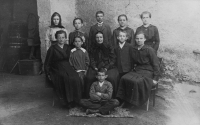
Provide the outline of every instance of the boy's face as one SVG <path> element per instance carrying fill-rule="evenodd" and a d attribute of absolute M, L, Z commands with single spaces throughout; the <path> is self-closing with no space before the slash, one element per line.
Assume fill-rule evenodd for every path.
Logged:
<path fill-rule="evenodd" d="M 105 72 L 98 72 L 97 76 L 95 77 L 97 78 L 99 82 L 101 82 L 105 81 L 106 77 L 107 79 L 107 74 L 106 76 Z"/>
<path fill-rule="evenodd" d="M 54 25 L 58 25 L 60 20 L 59 16 L 55 16 L 54 15 L 53 20 Z"/>
<path fill-rule="evenodd" d="M 123 27 L 127 25 L 127 21 L 125 16 L 120 16 L 119 20 L 118 20 L 120 27 Z"/>
<path fill-rule="evenodd" d="M 74 26 L 76 30 L 77 30 L 81 29 L 83 25 L 81 21 L 82 20 L 77 19 L 76 21 L 75 19 Z"/>
<path fill-rule="evenodd" d="M 60 34 L 58 34 L 57 37 L 58 44 L 59 44 L 63 45 L 65 42 L 66 38 L 64 33 Z"/>
<path fill-rule="evenodd" d="M 119 32 L 119 36 L 117 37 L 120 43 L 124 43 L 127 39 L 127 34 L 123 32 Z"/>
<path fill-rule="evenodd" d="M 96 15 L 96 18 L 97 22 L 101 23 L 102 21 L 103 23 L 103 19 L 104 15 L 101 13 L 100 13 Z"/>
<path fill-rule="evenodd" d="M 136 43 L 139 47 L 140 46 L 144 45 L 145 40 L 146 40 L 143 34 L 140 34 L 136 35 L 136 39 L 135 37 Z"/>
<path fill-rule="evenodd" d="M 83 43 L 80 38 L 75 38 L 74 44 L 76 48 L 81 48 L 81 47 Z"/>
<path fill-rule="evenodd" d="M 143 24 L 146 24 L 144 25 L 149 24 L 150 19 L 149 14 L 143 14 L 142 18 Z"/>
<path fill-rule="evenodd" d="M 96 35 L 96 40 L 98 44 L 102 44 L 103 42 L 103 34 L 99 33 L 97 34 Z"/>

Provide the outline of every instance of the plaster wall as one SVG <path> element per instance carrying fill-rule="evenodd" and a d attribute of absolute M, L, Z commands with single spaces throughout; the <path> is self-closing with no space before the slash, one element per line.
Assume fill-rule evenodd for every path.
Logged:
<path fill-rule="evenodd" d="M 40 29 L 41 47 L 41 55 L 43 62 L 44 62 L 46 54 L 44 47 L 45 47 L 44 42 L 45 44 L 45 33 L 47 29 L 50 25 L 51 21 L 51 15 L 55 12 L 59 12 L 57 13 L 61 14 L 62 22 L 62 24 L 68 31 L 69 32 L 73 30 L 73 23 L 72 25 L 73 20 L 75 17 L 75 0 L 37 0 L 38 4 L 38 15 L 40 16 L 40 20 L 39 25 Z"/>
<path fill-rule="evenodd" d="M 76 15 L 80 17 L 85 21 L 84 26 L 84 31 L 89 32 L 90 26 L 96 23 L 95 16 L 96 11 L 101 10 L 105 12 L 105 20 L 104 22 L 110 25 L 112 30 L 118 27 L 117 17 L 121 14 L 127 14 L 128 18 L 129 27 L 134 28 L 134 32 L 138 26 L 143 25 L 139 16 L 143 11 L 151 11 L 152 15 L 151 23 L 157 26 L 160 34 L 161 41 L 158 56 L 163 57 L 164 59 L 173 61 L 176 65 L 178 72 L 186 76 L 194 81 L 200 82 L 200 76 L 196 75 L 200 73 L 200 60 L 196 60 L 194 54 L 192 53 L 194 49 L 195 50 L 199 49 L 200 43 L 199 38 L 200 40 L 200 17 L 197 15 L 200 15 L 200 1 L 198 0 L 138 0 L 80 0 L 76 0 Z"/>

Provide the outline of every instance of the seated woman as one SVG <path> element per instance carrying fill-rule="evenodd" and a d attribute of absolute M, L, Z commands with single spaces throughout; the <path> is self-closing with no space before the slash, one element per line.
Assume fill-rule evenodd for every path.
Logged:
<path fill-rule="evenodd" d="M 97 32 L 95 36 L 96 36 L 96 40 L 94 45 L 91 49 L 90 59 L 91 63 L 90 67 L 86 76 L 86 97 L 89 97 L 89 92 L 91 84 L 96 80 L 95 76 L 98 69 L 102 68 L 106 69 L 108 76 L 107 80 L 113 85 L 113 97 L 115 97 L 117 90 L 118 76 L 119 74 L 117 68 L 114 67 L 115 62 L 116 60 L 116 56 L 114 53 L 114 48 L 108 43 L 104 43 L 104 40 L 103 33 L 99 31 L 100 32 Z"/>
<path fill-rule="evenodd" d="M 64 44 L 65 40 L 67 37 L 66 32 L 62 30 L 58 31 L 57 31 L 55 35 L 56 38 L 58 43 L 55 45 L 53 45 L 48 49 L 46 58 L 44 66 L 46 75 L 50 78 L 53 84 L 53 86 L 62 104 L 65 105 L 72 106 L 72 104 L 77 103 L 79 103 L 80 100 L 82 95 L 81 94 L 81 81 L 80 81 L 78 73 L 71 67 L 69 62 L 70 52 L 71 49 L 70 48 L 68 45 Z"/>
<path fill-rule="evenodd" d="M 131 56 L 134 66 L 134 67 L 133 71 L 128 73 L 122 77 L 119 84 L 119 88 L 117 93 L 117 97 L 121 104 L 123 100 L 124 101 L 136 106 L 139 106 L 144 104 L 147 100 L 150 94 L 150 93 L 152 86 L 157 84 L 157 82 L 159 74 L 159 64 L 158 59 L 153 49 L 154 48 L 149 47 L 146 45 L 144 45 L 145 39 L 146 41 L 145 36 L 143 32 L 140 32 L 136 34 L 136 42 L 137 46 L 133 47 Z"/>

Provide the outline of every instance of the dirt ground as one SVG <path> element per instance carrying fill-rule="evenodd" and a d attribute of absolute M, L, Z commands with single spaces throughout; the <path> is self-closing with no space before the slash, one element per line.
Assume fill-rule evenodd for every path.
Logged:
<path fill-rule="evenodd" d="M 129 109 L 134 118 L 103 118 L 97 117 L 93 118 L 83 117 L 68 117 L 68 109 L 62 108 L 57 101 L 52 108 L 53 93 L 52 89 L 45 87 L 44 82 L 45 82 L 44 75 L 36 76 L 24 76 L 0 73 L 0 125 L 65 125 L 129 125 L 200 125 L 200 87 L 198 84 L 180 83 L 175 82 L 170 79 L 163 79 L 159 84 L 159 89 L 157 93 L 155 107 L 152 106 L 152 99 L 150 102 L 150 106 L 149 111 L 145 111 L 145 105 L 141 107 L 133 107 Z"/>

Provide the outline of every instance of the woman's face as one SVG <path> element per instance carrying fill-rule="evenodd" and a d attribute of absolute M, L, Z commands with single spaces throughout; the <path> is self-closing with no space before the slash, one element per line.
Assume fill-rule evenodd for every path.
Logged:
<path fill-rule="evenodd" d="M 121 28 L 122 27 L 123 27 L 127 25 L 127 21 L 125 16 L 121 16 L 118 21 L 118 22 Z"/>
<path fill-rule="evenodd" d="M 53 17 L 53 21 L 54 25 L 58 25 L 60 21 L 59 15 L 58 17 L 57 15 Z"/>
<path fill-rule="evenodd" d="M 145 40 L 146 40 L 144 36 L 144 34 L 140 34 L 136 35 L 136 39 L 135 37 L 136 43 L 139 47 L 140 46 L 144 45 Z"/>
<path fill-rule="evenodd" d="M 81 20 L 78 19 L 74 21 L 74 26 L 76 30 L 77 30 L 81 29 L 83 25 L 81 21 Z"/>
<path fill-rule="evenodd" d="M 60 34 L 58 34 L 57 37 L 58 44 L 62 45 L 66 42 L 65 41 L 66 38 L 64 33 Z"/>
<path fill-rule="evenodd" d="M 98 44 L 102 44 L 103 42 L 103 34 L 99 33 L 97 34 L 96 35 L 96 40 Z"/>
<path fill-rule="evenodd" d="M 143 24 L 144 24 L 146 25 L 150 23 L 150 19 L 149 14 L 143 14 L 142 16 L 142 20 Z"/>

